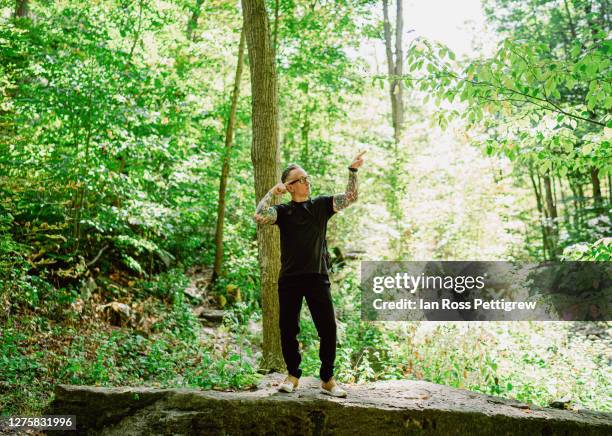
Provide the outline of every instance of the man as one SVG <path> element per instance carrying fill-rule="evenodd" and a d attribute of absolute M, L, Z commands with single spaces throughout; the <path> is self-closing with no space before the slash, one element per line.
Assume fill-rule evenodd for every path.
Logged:
<path fill-rule="evenodd" d="M 348 393 L 333 380 L 333 369 L 336 351 L 336 328 L 335 315 L 330 292 L 329 267 L 326 243 L 327 222 L 331 216 L 347 207 L 357 200 L 357 170 L 363 163 L 364 150 L 358 154 L 349 167 L 349 178 L 345 193 L 310 198 L 310 178 L 304 169 L 295 164 L 289 165 L 282 173 L 281 182 L 272 188 L 262 199 L 258 205 L 254 217 L 255 221 L 261 224 L 277 224 L 280 230 L 281 254 L 281 268 L 278 281 L 278 288 L 280 312 L 279 323 L 283 356 L 288 369 L 288 375 L 278 390 L 285 392 L 291 392 L 296 389 L 302 372 L 300 368 L 301 358 L 297 339 L 302 302 L 305 297 L 320 339 L 320 347 L 319 354 L 321 365 L 319 374 L 322 381 L 321 392 L 338 397 L 345 397 Z M 281 195 L 287 192 L 293 197 L 290 202 L 273 206 L 270 205 L 273 195 Z"/>

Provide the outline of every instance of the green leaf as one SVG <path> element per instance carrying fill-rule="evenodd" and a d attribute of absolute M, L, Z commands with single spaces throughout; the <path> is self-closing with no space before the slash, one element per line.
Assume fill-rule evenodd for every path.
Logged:
<path fill-rule="evenodd" d="M 581 48 L 580 44 L 577 44 L 573 46 L 570 52 L 572 58 L 576 58 L 580 54 Z"/>
<path fill-rule="evenodd" d="M 550 170 L 552 165 L 551 161 L 547 160 L 546 159 L 539 167 L 539 169 L 541 173 L 545 174 Z"/>
<path fill-rule="evenodd" d="M 593 144 L 589 143 L 588 143 L 583 146 L 581 151 L 582 151 L 583 154 L 590 154 L 593 148 Z"/>

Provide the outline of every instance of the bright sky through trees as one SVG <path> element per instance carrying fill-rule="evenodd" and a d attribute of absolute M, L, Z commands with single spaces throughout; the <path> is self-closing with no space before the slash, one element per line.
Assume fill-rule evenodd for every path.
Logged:
<path fill-rule="evenodd" d="M 446 45 L 459 56 L 474 54 L 472 42 L 475 37 L 478 42 L 494 42 L 495 36 L 490 32 L 485 32 L 484 16 L 481 5 L 481 0 L 461 0 L 457 1 L 447 0 L 411 0 L 404 6 L 404 20 L 407 29 L 415 29 L 408 37 L 410 41 L 415 37 L 420 36 L 439 41 Z"/>

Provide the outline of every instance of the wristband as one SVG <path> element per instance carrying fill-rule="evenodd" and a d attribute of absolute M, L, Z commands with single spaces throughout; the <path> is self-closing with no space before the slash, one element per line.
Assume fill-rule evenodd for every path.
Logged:
<path fill-rule="evenodd" d="M 358 169 L 356 168 L 348 167 L 349 171 L 357 173 L 355 172 L 358 172 Z"/>

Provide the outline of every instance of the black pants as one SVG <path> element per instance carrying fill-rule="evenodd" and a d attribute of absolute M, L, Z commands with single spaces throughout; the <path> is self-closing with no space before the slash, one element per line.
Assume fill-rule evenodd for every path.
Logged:
<path fill-rule="evenodd" d="M 305 297 L 320 339 L 319 357 L 321 361 L 319 374 L 322 381 L 327 382 L 333 375 L 334 364 L 336 352 L 336 326 L 335 315 L 331 297 L 329 281 L 312 275 L 306 275 L 297 277 L 291 277 L 291 282 L 280 282 L 278 288 L 280 312 L 279 323 L 283 356 L 289 373 L 295 377 L 300 378 L 302 371 L 299 367 L 301 362 L 301 358 L 297 337 L 300 331 L 299 323 L 303 297 Z"/>

